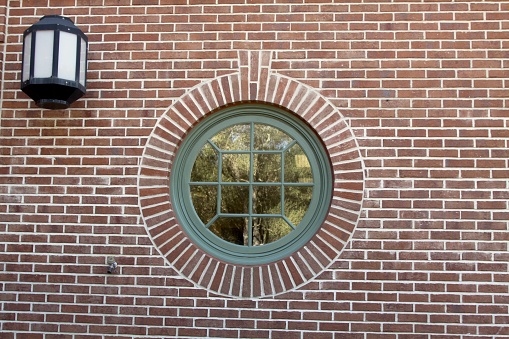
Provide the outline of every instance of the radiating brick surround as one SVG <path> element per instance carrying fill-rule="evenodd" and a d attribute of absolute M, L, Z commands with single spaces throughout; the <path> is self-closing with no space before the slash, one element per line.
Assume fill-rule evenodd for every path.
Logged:
<path fill-rule="evenodd" d="M 275 295 L 298 287 L 305 284 L 324 270 L 336 259 L 350 238 L 359 218 L 364 188 L 362 162 L 355 138 L 338 109 L 315 89 L 289 77 L 279 75 L 271 69 L 271 52 L 239 51 L 239 69 L 230 74 L 206 81 L 196 86 L 176 101 L 160 119 L 146 145 L 141 166 L 139 184 L 140 202 L 144 219 L 153 242 L 172 267 L 195 283 L 209 290 L 224 295 L 249 298 Z M 169 179 L 176 150 L 188 131 L 205 116 L 216 109 L 230 105 L 249 102 L 267 103 L 287 108 L 307 122 L 321 137 L 330 156 L 333 170 L 334 184 L 333 197 L 328 215 L 317 233 L 310 242 L 290 256 L 267 265 L 242 266 L 223 262 L 205 253 L 189 240 L 175 216 L 169 195 Z"/>

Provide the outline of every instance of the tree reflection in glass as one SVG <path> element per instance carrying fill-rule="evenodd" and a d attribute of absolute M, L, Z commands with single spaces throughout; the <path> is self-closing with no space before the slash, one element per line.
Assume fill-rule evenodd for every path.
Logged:
<path fill-rule="evenodd" d="M 247 246 L 262 246 L 276 241 L 284 237 L 296 229 L 303 219 L 308 209 L 313 191 L 313 181 L 312 172 L 308 157 L 303 149 L 290 135 L 275 127 L 259 123 L 233 125 L 224 129 L 207 141 L 198 154 L 194 163 L 190 183 L 192 200 L 196 213 L 205 226 L 218 237 L 233 244 Z"/>
<path fill-rule="evenodd" d="M 200 206 L 198 215 L 203 223 L 206 224 L 217 214 L 217 186 L 205 185 L 195 185 L 191 187 L 191 193 L 192 201 L 194 206 Z"/>
<path fill-rule="evenodd" d="M 312 182 L 312 176 L 311 167 L 307 156 L 301 146 L 295 143 L 285 154 L 285 166 L 284 170 L 286 182 Z"/>
<path fill-rule="evenodd" d="M 222 154 L 222 181 L 227 182 L 248 182 L 250 175 L 250 154 L 226 154 Z"/>
<path fill-rule="evenodd" d="M 258 246 L 271 243 L 280 239 L 290 233 L 294 229 L 282 218 L 254 218 L 253 223 L 253 237 L 252 246 Z"/>
<path fill-rule="evenodd" d="M 293 139 L 284 132 L 272 126 L 260 124 L 255 124 L 254 133 L 254 150 L 282 150 L 286 148 L 293 140 Z"/>
<path fill-rule="evenodd" d="M 250 146 L 251 142 L 250 137 L 251 133 L 251 126 L 248 124 L 239 124 L 227 128 L 223 130 L 214 136 L 211 140 L 218 148 L 224 151 L 235 150 L 250 150 Z"/>
<path fill-rule="evenodd" d="M 193 166 L 193 169 L 191 175 L 191 181 L 196 182 L 217 182 L 218 178 L 218 154 L 209 143 L 206 143 L 200 151 L 196 160 Z"/>
<path fill-rule="evenodd" d="M 210 231 L 220 238 L 231 243 L 238 245 L 247 245 L 247 224 L 248 226 L 247 218 L 239 218 L 232 217 L 228 218 L 218 218 L 209 228 Z"/>

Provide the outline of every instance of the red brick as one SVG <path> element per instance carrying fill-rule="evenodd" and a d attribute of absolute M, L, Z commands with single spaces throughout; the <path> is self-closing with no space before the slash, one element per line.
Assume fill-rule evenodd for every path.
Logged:
<path fill-rule="evenodd" d="M 68 0 L 0 2 L 0 61 L 2 68 L 2 154 L 4 160 L 0 185 L 3 241 L 0 245 L 4 287 L 4 308 L 14 310 L 4 321 L 5 339 L 29 337 L 68 338 L 126 338 L 133 336 L 358 338 L 425 338 L 459 338 L 473 332 L 485 338 L 501 333 L 499 324 L 506 323 L 507 265 L 507 141 L 507 15 L 509 7 L 504 1 L 476 2 L 319 3 L 315 0 L 302 4 L 284 2 L 254 4 L 170 1 L 89 0 L 85 6 Z M 335 201 L 318 238 L 283 263 L 242 268 L 243 286 L 232 268 L 207 255 L 203 262 L 190 247 L 174 248 L 182 237 L 162 249 L 172 262 L 186 249 L 176 267 L 168 266 L 158 248 L 183 229 L 178 226 L 168 197 L 168 178 L 176 149 L 190 128 L 205 112 L 242 99 L 266 101 L 287 105 L 317 130 L 333 159 Z M 39 110 L 18 88 L 22 33 L 28 26 L 60 6 L 90 38 L 88 94 L 66 110 Z M 273 295 L 295 287 L 299 288 L 267 299 L 238 302 L 215 293 L 242 295 Z M 238 56 L 260 48 L 263 72 L 258 78 L 257 66 Z M 105 256 L 116 254 L 120 267 L 117 275 L 106 275 Z M 101 323 L 70 326 L 70 314 L 82 320 Z M 220 328 L 226 317 L 233 329 Z M 249 67 L 241 72 L 251 83 L 238 76 L 240 66 Z M 118 306 L 121 316 L 111 315 Z"/>

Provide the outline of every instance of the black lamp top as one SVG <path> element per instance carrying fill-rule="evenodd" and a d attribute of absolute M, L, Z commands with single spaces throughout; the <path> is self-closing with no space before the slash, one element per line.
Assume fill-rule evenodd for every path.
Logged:
<path fill-rule="evenodd" d="M 66 31 L 71 31 L 82 36 L 82 38 L 88 41 L 88 39 L 85 35 L 79 28 L 75 26 L 73 21 L 69 18 L 63 16 L 57 15 L 47 15 L 42 17 L 39 21 L 34 24 L 25 31 L 25 35 L 35 30 L 46 30 L 48 29 Z"/>
<path fill-rule="evenodd" d="M 69 18 L 63 16 L 57 15 L 48 15 L 44 16 L 36 23 L 33 25 L 42 25 L 40 24 L 50 25 L 54 24 L 55 25 L 62 25 L 70 27 L 75 27 L 74 22 Z"/>

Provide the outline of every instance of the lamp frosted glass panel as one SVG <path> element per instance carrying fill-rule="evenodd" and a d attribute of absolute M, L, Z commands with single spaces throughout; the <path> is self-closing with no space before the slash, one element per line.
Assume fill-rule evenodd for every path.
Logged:
<path fill-rule="evenodd" d="M 54 35 L 54 31 L 44 30 L 34 32 L 36 40 L 35 43 L 34 68 L 34 78 L 47 78 L 52 76 L 53 69 L 53 57 Z"/>
<path fill-rule="evenodd" d="M 80 60 L 80 64 L 79 83 L 84 86 L 85 86 L 86 80 L 86 74 L 87 54 L 87 44 L 85 40 L 81 39 Z"/>
<path fill-rule="evenodd" d="M 22 80 L 23 82 L 29 80 L 30 74 L 31 51 L 32 39 L 32 33 L 30 33 L 25 37 L 24 52 L 23 73 Z"/>
<path fill-rule="evenodd" d="M 77 46 L 77 36 L 73 34 L 66 32 L 60 32 L 59 48 L 58 71 L 58 77 L 62 79 L 73 81 L 77 80 L 76 79 L 76 68 Z"/>

